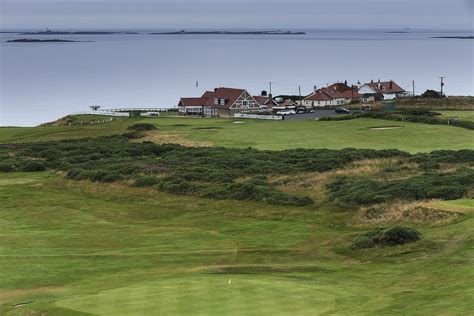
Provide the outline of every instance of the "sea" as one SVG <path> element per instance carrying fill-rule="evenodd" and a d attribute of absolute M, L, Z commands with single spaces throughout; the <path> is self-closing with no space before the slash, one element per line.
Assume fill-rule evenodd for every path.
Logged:
<path fill-rule="evenodd" d="M 428 89 L 440 90 L 440 77 L 444 77 L 446 95 L 474 95 L 473 76 L 474 41 L 470 39 L 438 38 L 433 37 L 472 36 L 473 30 L 417 30 L 413 29 L 389 30 L 328 29 L 324 30 L 289 30 L 307 32 L 303 35 L 181 35 L 153 35 L 148 33 L 173 30 L 132 30 L 122 29 L 109 31 L 137 32 L 137 34 L 81 35 L 24 35 L 9 33 L 0 33 L 0 126 L 33 126 L 56 119 L 75 112 L 87 111 L 90 105 L 100 105 L 103 109 L 130 107 L 176 107 L 181 97 L 200 96 L 204 91 L 220 87 L 244 88 L 256 96 L 271 87 L 273 95 L 302 93 L 307 96 L 315 87 L 322 87 L 335 82 L 361 83 L 380 80 L 393 80 L 411 92 L 414 84 L 416 95 Z M 82 41 L 63 43 L 7 43 L 7 41 L 20 38 L 55 39 Z M 15 32 L 44 30 L 1 30 Z"/>

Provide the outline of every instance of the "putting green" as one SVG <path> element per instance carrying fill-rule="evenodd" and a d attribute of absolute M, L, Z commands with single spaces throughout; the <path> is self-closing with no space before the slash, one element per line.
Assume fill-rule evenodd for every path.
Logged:
<path fill-rule="evenodd" d="M 56 302 L 57 306 L 75 311 L 103 315 L 162 315 L 179 314 L 188 315 L 193 314 L 236 315 L 289 314 L 295 311 L 300 315 L 311 315 L 328 313 L 334 308 L 336 295 L 313 281 L 293 281 L 277 277 L 237 275 L 211 275 L 192 276 L 185 278 L 163 280 L 158 282 L 142 283 L 137 285 L 99 292 L 95 295 L 77 296 Z"/>

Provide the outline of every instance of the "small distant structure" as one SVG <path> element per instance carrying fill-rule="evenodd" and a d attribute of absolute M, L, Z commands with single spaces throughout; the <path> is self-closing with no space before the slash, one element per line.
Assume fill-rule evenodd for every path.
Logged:
<path fill-rule="evenodd" d="M 101 106 L 93 105 L 94 106 L 90 106 L 88 107 L 92 110 L 91 111 L 95 112 L 100 110 Z"/>
<path fill-rule="evenodd" d="M 381 82 L 379 78 L 378 83 L 373 80 L 369 83 L 363 84 L 359 89 L 358 93 L 363 96 L 363 102 L 368 102 L 382 100 L 389 100 L 397 98 L 406 96 L 407 92 L 396 83 L 392 80 Z"/>
<path fill-rule="evenodd" d="M 218 117 L 231 118 L 236 114 L 260 111 L 261 107 L 259 103 L 252 97 L 248 91 L 244 89 L 220 87 L 215 89 L 212 91 L 206 91 L 201 97 L 195 98 L 181 98 L 178 104 L 179 114 L 182 115 L 194 115 L 208 117 Z"/>
<path fill-rule="evenodd" d="M 357 85 L 348 86 L 346 81 L 343 83 L 335 83 L 319 89 L 315 85 L 313 92 L 303 99 L 303 105 L 307 108 L 319 107 L 324 106 L 339 106 L 347 104 L 354 100 L 359 100 L 361 96 L 358 91 Z"/>
<path fill-rule="evenodd" d="M 266 90 L 263 90 L 259 96 L 253 96 L 253 99 L 257 102 L 260 107 L 261 112 L 262 111 L 266 111 L 270 112 L 276 106 L 278 106 L 278 103 L 273 98 L 272 93 L 268 94 Z"/>
<path fill-rule="evenodd" d="M 92 110 L 90 111 L 99 111 L 101 107 L 102 106 L 92 105 L 94 106 L 90 106 L 88 107 Z"/>

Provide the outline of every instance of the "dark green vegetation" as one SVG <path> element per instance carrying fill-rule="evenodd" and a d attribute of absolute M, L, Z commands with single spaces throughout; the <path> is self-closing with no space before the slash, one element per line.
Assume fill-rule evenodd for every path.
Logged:
<path fill-rule="evenodd" d="M 353 240 L 352 248 L 356 249 L 371 248 L 378 246 L 387 246 L 391 247 L 401 245 L 418 241 L 421 237 L 419 232 L 415 229 L 407 227 L 394 226 L 396 227 L 384 228 L 375 228 L 369 231 L 362 234 Z"/>
<path fill-rule="evenodd" d="M 147 123 L 139 123 L 131 125 L 128 128 L 128 130 L 137 131 L 141 132 L 155 130 L 157 129 L 155 125 Z"/>
<path fill-rule="evenodd" d="M 120 118 L 101 124 L 68 124 L 77 120 L 89 122 L 89 117 L 71 117 L 66 126 L 0 129 L 0 158 L 0 315 L 263 315 L 330 315 L 468 315 L 474 310 L 472 285 L 474 256 L 472 181 L 473 160 L 472 131 L 450 126 L 397 122 L 398 130 L 372 130 L 374 126 L 386 127 L 386 121 L 365 118 L 342 122 L 265 122 L 246 120 L 244 124 L 234 124 L 232 120 L 171 118 Z M 374 204 L 369 200 L 358 201 L 359 195 L 386 196 L 383 203 Z M 459 200 L 425 200 L 437 190 L 441 198 L 463 195 Z M 132 124 L 153 124 L 158 130 L 137 130 Z M 146 137 L 137 140 L 118 135 L 139 132 Z M 223 146 L 204 148 L 188 148 L 167 141 L 189 146 Z M 377 149 L 340 149 L 348 146 Z M 344 193 L 331 190 L 339 184 Z"/>
<path fill-rule="evenodd" d="M 435 172 L 440 163 L 469 163 L 474 161 L 474 151 L 444 151 L 413 155 L 396 150 L 379 150 L 346 149 L 338 151 L 323 149 L 301 149 L 281 151 L 261 151 L 253 149 L 207 148 L 193 148 L 176 145 L 159 145 L 149 142 L 128 142 L 122 137 L 114 137 L 24 144 L 0 149 L 0 154 L 3 162 L 0 170 L 9 171 L 42 171 L 48 168 L 65 172 L 68 179 L 101 182 L 112 182 L 134 178 L 136 187 L 153 186 L 168 193 L 197 195 L 210 198 L 263 201 L 272 204 L 295 205 L 306 205 L 312 203 L 311 197 L 303 196 L 295 196 L 278 190 L 268 181 L 267 176 L 277 176 L 308 172 L 324 172 L 342 168 L 354 161 L 371 159 L 402 158 L 415 162 L 431 172 L 429 173 L 400 180 L 380 181 L 363 177 L 341 177 L 329 186 L 332 199 L 343 205 L 365 205 L 371 203 L 389 202 L 401 198 L 413 200 L 431 198 L 454 199 L 463 197 L 474 184 L 474 171 L 460 169 L 450 173 Z M 132 130 L 144 130 L 152 127 L 133 125 Z"/>
<path fill-rule="evenodd" d="M 436 199 L 452 200 L 462 198 L 468 191 L 474 187 L 474 170 L 470 169 L 460 169 L 453 172 L 445 173 L 429 173 L 405 179 L 401 179 L 389 181 L 379 181 L 366 177 L 341 177 L 328 186 L 331 199 L 337 203 L 346 206 L 361 206 L 374 204 L 391 202 L 397 199 L 411 200 Z"/>
<path fill-rule="evenodd" d="M 474 130 L 474 121 L 447 118 L 443 117 L 438 113 L 422 109 L 410 109 L 408 110 L 403 110 L 393 113 L 379 111 L 365 112 L 336 117 L 329 117 L 320 119 L 323 121 L 339 121 L 356 119 L 361 118 L 367 118 L 406 122 L 442 125 L 448 125 Z"/>

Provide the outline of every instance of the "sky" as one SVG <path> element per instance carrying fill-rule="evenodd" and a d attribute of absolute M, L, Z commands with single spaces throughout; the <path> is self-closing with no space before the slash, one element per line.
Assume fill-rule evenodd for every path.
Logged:
<path fill-rule="evenodd" d="M 152 28 L 270 28 L 354 28 L 359 29 L 370 28 L 387 29 L 406 28 L 473 29 L 474 0 L 153 0 L 0 0 L 0 29 L 39 28 L 65 29 L 70 28 L 94 29 L 119 28 L 129 29 Z"/>

